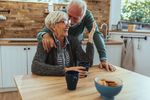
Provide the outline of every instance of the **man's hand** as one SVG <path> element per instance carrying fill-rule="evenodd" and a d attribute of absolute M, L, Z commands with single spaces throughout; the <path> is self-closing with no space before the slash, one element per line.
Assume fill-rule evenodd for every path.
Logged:
<path fill-rule="evenodd" d="M 107 71 L 111 71 L 112 72 L 116 70 L 116 68 L 111 64 L 106 61 L 101 61 L 100 65 L 98 66 L 101 68 L 103 68 Z"/>
<path fill-rule="evenodd" d="M 46 50 L 48 52 L 50 48 L 55 47 L 56 49 L 56 45 L 52 37 L 49 37 L 51 36 L 47 33 L 43 35 L 42 42 L 44 50 Z"/>
<path fill-rule="evenodd" d="M 84 70 L 87 68 L 80 66 L 76 66 L 74 67 L 68 67 L 67 69 L 67 66 L 64 70 L 66 71 L 64 72 L 69 71 L 78 71 L 79 73 L 79 77 L 82 78 L 86 77 L 88 72 Z"/>

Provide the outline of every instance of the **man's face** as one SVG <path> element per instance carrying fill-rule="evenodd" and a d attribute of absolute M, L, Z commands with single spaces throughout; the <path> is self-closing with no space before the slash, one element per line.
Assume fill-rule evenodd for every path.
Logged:
<path fill-rule="evenodd" d="M 84 14 L 83 16 L 83 10 L 80 8 L 75 7 L 77 6 L 71 5 L 73 6 L 69 6 L 71 7 L 69 8 L 67 13 L 68 13 L 69 18 L 71 21 L 71 26 L 74 26 L 80 23 L 83 18 Z"/>

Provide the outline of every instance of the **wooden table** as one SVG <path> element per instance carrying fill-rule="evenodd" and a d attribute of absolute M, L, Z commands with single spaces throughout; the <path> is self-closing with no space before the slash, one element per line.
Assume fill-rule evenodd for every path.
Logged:
<path fill-rule="evenodd" d="M 94 83 L 94 79 L 96 76 L 101 77 L 101 76 L 104 77 L 117 77 L 122 79 L 123 81 L 123 88 L 121 92 L 115 97 L 116 99 L 117 100 L 150 100 L 150 78 L 130 71 L 128 71 L 119 67 L 116 68 L 118 69 L 114 72 L 107 72 L 103 70 L 101 70 L 96 66 L 92 66 L 94 67 L 90 68 L 88 77 L 86 78 L 80 79 L 78 83 L 77 88 L 75 91 L 71 91 L 67 90 L 64 75 L 63 77 L 45 76 L 30 75 L 20 76 L 16 76 L 15 79 L 16 84 L 19 92 L 23 100 L 102 100 L 102 99 L 96 89 Z"/>

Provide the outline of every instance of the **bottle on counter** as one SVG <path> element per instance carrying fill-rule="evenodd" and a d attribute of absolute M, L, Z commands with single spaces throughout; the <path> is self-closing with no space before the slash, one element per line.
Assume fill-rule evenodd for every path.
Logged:
<path fill-rule="evenodd" d="M 122 22 L 120 21 L 118 21 L 117 28 L 118 31 L 121 31 L 122 29 Z"/>

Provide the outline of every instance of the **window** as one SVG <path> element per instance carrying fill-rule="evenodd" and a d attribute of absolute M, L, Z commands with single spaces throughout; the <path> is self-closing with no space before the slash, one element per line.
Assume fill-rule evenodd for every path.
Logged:
<path fill-rule="evenodd" d="M 128 24 L 136 24 L 136 29 L 145 30 L 146 28 L 146 30 L 148 29 L 149 31 L 150 27 L 150 23 L 149 25 L 150 21 L 150 1 L 148 0 L 122 0 L 121 3 L 121 14 L 122 28 L 125 29 L 128 27 Z"/>
<path fill-rule="evenodd" d="M 121 19 L 127 21 L 134 22 L 132 23 L 137 22 L 146 23 L 150 23 L 150 1 L 148 0 L 122 0 L 122 4 L 121 7 L 122 5 L 121 9 L 122 7 L 121 15 Z"/>

